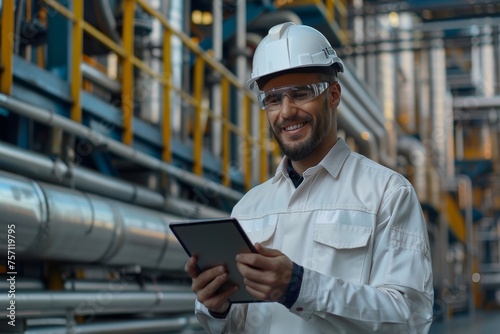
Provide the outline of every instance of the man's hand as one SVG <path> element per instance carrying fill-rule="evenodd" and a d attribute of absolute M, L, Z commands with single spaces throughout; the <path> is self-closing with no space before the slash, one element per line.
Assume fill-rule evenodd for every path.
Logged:
<path fill-rule="evenodd" d="M 222 284 L 226 282 L 228 275 L 224 266 L 218 266 L 199 273 L 196 266 L 197 264 L 197 259 L 193 256 L 188 261 L 185 266 L 185 270 L 192 279 L 192 289 L 197 296 L 198 301 L 205 305 L 211 312 L 218 313 L 224 313 L 230 305 L 228 299 L 232 294 L 238 290 L 238 286 L 234 286 L 229 289 L 222 292 L 217 291 Z"/>
<path fill-rule="evenodd" d="M 238 269 L 243 276 L 246 289 L 251 295 L 260 300 L 277 301 L 283 296 L 291 279 L 293 267 L 293 263 L 288 257 L 278 250 L 264 247 L 260 243 L 256 243 L 255 246 L 258 253 L 246 253 L 238 254 L 236 258 Z"/>

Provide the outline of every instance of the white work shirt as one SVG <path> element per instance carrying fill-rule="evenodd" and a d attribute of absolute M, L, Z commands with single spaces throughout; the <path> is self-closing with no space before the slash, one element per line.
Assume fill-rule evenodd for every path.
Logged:
<path fill-rule="evenodd" d="M 210 333 L 271 333 L 275 334 L 292 333 L 304 334 L 323 333 L 427 333 L 432 322 L 433 294 L 431 257 L 426 225 L 416 193 L 410 183 L 401 175 L 350 150 L 341 138 L 319 164 L 306 170 L 303 181 L 296 189 L 286 171 L 286 157 L 282 161 L 273 178 L 249 191 L 234 208 L 232 215 L 237 218 L 253 242 L 262 242 L 264 246 L 280 250 L 296 263 L 305 268 L 299 297 L 290 310 L 278 303 L 233 304 L 226 319 L 214 319 L 200 302 L 196 301 L 196 315 L 201 325 Z"/>

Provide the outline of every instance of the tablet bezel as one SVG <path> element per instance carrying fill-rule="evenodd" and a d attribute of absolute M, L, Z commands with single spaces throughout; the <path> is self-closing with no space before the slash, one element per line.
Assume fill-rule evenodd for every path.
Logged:
<path fill-rule="evenodd" d="M 218 265 L 223 265 L 227 268 L 229 277 L 227 283 L 222 286 L 221 289 L 227 289 L 231 283 L 237 284 L 241 288 L 228 299 L 232 303 L 242 303 L 259 302 L 246 290 L 243 282 L 243 278 L 237 269 L 235 257 L 239 253 L 257 252 L 255 248 L 236 218 L 231 217 L 227 218 L 201 219 L 174 222 L 170 223 L 169 227 L 189 257 L 195 255 L 198 260 L 198 268 L 200 272 Z"/>

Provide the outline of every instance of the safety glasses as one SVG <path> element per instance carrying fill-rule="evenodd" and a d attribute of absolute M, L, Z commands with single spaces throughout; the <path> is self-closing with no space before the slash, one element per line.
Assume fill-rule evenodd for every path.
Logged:
<path fill-rule="evenodd" d="M 280 109 L 285 95 L 289 97 L 294 104 L 301 105 L 308 103 L 324 92 L 329 87 L 330 83 L 326 82 L 322 82 L 299 86 L 285 86 L 265 91 L 258 91 L 258 100 L 261 108 L 267 111 L 275 111 Z"/>

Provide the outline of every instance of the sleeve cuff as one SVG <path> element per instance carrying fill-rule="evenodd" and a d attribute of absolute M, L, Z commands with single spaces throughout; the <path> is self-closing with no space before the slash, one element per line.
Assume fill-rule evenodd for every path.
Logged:
<path fill-rule="evenodd" d="M 302 282 L 304 270 L 305 269 L 301 266 L 293 262 L 292 276 L 289 284 L 283 296 L 278 302 L 283 305 L 287 308 L 290 309 L 297 300 L 300 293 Z"/>
<path fill-rule="evenodd" d="M 289 308 L 290 312 L 308 321 L 316 309 L 317 299 L 321 284 L 321 274 L 312 270 L 305 268 L 303 274 L 303 280 L 299 294 L 297 299 L 293 305 Z"/>
<path fill-rule="evenodd" d="M 222 313 L 213 312 L 209 310 L 208 311 L 211 316 L 218 319 L 225 319 L 229 312 L 231 308 L 231 303 L 226 310 Z"/>

